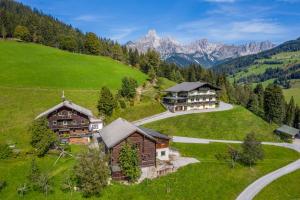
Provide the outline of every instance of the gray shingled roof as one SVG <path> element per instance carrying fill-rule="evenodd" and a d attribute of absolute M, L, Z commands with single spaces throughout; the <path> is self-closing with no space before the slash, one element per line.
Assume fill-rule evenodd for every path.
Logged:
<path fill-rule="evenodd" d="M 100 135 L 105 145 L 109 148 L 113 147 L 114 146 L 123 140 L 136 131 L 137 131 L 140 133 L 153 140 L 155 140 L 153 137 L 138 127 L 121 118 L 119 118 L 106 126 L 100 131 Z"/>
<path fill-rule="evenodd" d="M 283 125 L 275 130 L 277 131 L 275 132 L 284 133 L 292 136 L 296 136 L 295 135 L 299 134 L 299 130 L 295 128 L 285 125 Z"/>
<path fill-rule="evenodd" d="M 164 91 L 169 92 L 186 92 L 196 89 L 205 85 L 209 85 L 208 86 L 213 88 L 216 89 L 220 89 L 216 87 L 215 87 L 212 85 L 208 83 L 204 82 L 197 81 L 199 82 L 183 82 L 167 89 Z"/>
<path fill-rule="evenodd" d="M 56 110 L 62 107 L 64 107 L 64 106 L 86 115 L 89 117 L 93 117 L 93 115 L 91 111 L 90 110 L 80 106 L 70 101 L 66 100 L 57 105 L 53 107 L 38 115 L 36 118 L 37 119 L 41 117 L 46 116 Z"/>
<path fill-rule="evenodd" d="M 156 138 L 166 139 L 170 139 L 171 138 L 166 135 L 160 133 L 154 130 L 140 126 L 138 127 L 153 137 Z"/>

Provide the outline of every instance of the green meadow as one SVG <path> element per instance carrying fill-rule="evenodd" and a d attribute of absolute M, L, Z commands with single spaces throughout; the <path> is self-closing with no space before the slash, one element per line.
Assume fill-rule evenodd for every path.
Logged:
<path fill-rule="evenodd" d="M 203 138 L 218 139 L 237 140 L 241 140 L 250 132 L 254 132 L 260 140 L 265 141 L 279 141 L 279 139 L 275 136 L 273 132 L 277 126 L 273 124 L 269 124 L 259 117 L 255 115 L 246 109 L 240 106 L 235 106 L 232 110 L 226 111 L 206 113 L 192 114 L 179 116 L 158 121 L 147 124 L 145 126 L 162 132 L 169 135 L 182 136 Z"/>
<path fill-rule="evenodd" d="M 272 146 L 264 146 L 265 154 L 265 159 L 252 168 L 244 166 L 238 164 L 235 168 L 230 168 L 228 163 L 216 159 L 215 155 L 227 151 L 228 144 L 221 144 L 213 143 L 211 144 L 173 144 L 173 147 L 177 149 L 185 156 L 193 157 L 198 159 L 201 163 L 192 164 L 182 168 L 176 172 L 153 180 L 146 180 L 139 184 L 128 186 L 117 183 L 108 186 L 99 197 L 88 198 L 91 199 L 101 199 L 106 200 L 111 199 L 136 199 L 141 200 L 160 199 L 169 200 L 178 199 L 182 200 L 197 199 L 208 200 L 234 199 L 245 187 L 258 178 L 299 158 L 299 154 L 292 150 L 284 148 Z M 29 192 L 23 199 L 53 199 L 57 200 L 64 199 L 82 199 L 80 192 L 65 193 L 60 190 L 60 185 L 66 175 L 72 167 L 74 163 L 73 158 L 68 157 L 60 159 L 57 165 L 53 166 L 54 162 L 58 155 L 50 155 L 37 160 L 38 164 L 42 171 L 48 172 L 54 185 L 54 191 L 47 196 L 37 192 Z M 0 177 L 8 181 L 8 185 L 1 193 L 0 199 L 4 199 L 9 200 L 14 199 L 18 199 L 16 188 L 26 181 L 26 176 L 30 168 L 30 156 L 25 158 L 9 159 L 1 162 L 0 169 L 1 170 Z"/>
<path fill-rule="evenodd" d="M 117 90 L 121 85 L 121 81 L 124 76 L 129 76 L 134 78 L 141 84 L 146 81 L 147 76 L 138 70 L 107 57 L 83 55 L 60 50 L 53 48 L 31 43 L 23 43 L 11 41 L 0 41 L 0 86 L 17 87 L 41 88 L 74 89 L 99 89 L 104 85 L 108 87 L 112 90 Z"/>

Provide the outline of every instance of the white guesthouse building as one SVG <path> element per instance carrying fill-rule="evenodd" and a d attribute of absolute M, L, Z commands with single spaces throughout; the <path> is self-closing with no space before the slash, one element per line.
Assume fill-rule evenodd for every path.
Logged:
<path fill-rule="evenodd" d="M 217 92 L 220 89 L 208 83 L 204 82 L 183 82 L 165 90 L 166 94 L 167 93 L 163 100 L 163 102 L 169 110 L 173 112 L 180 111 L 185 111 L 199 109 L 207 109 L 214 108 L 218 105 Z"/>

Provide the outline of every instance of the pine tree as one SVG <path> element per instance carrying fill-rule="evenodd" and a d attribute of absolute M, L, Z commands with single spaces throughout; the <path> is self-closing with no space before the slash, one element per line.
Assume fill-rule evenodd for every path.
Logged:
<path fill-rule="evenodd" d="M 28 180 L 34 190 L 37 190 L 38 188 L 38 181 L 40 177 L 41 173 L 39 168 L 38 167 L 36 163 L 36 160 L 33 158 L 31 162 L 31 166 L 29 174 L 27 177 Z"/>
<path fill-rule="evenodd" d="M 294 121 L 296 108 L 294 101 L 294 100 L 293 96 L 292 96 L 289 103 L 286 108 L 286 113 L 285 117 L 284 122 L 286 125 L 292 126 L 294 125 Z"/>
<path fill-rule="evenodd" d="M 264 89 L 262 84 L 260 83 L 258 84 L 257 84 L 254 90 L 254 93 L 257 95 L 259 104 L 259 107 L 262 111 L 263 109 L 264 93 Z"/>
<path fill-rule="evenodd" d="M 121 96 L 130 100 L 131 100 L 135 97 L 136 93 L 136 89 L 138 86 L 138 84 L 136 80 L 130 77 L 124 77 L 122 80 L 122 84 L 121 88 L 119 92 Z"/>
<path fill-rule="evenodd" d="M 295 109 L 295 115 L 294 122 L 293 126 L 296 128 L 300 129 L 300 109 L 298 105 L 297 105 Z"/>
<path fill-rule="evenodd" d="M 156 73 L 153 67 L 152 66 L 148 72 L 148 75 L 150 79 L 151 82 L 154 83 L 157 77 L 156 78 Z"/>
<path fill-rule="evenodd" d="M 260 113 L 259 112 L 259 104 L 257 95 L 253 93 L 250 97 L 247 105 L 247 109 L 256 114 Z"/>
<path fill-rule="evenodd" d="M 113 95 L 109 89 L 109 88 L 105 86 L 101 88 L 100 96 L 97 107 L 100 115 L 111 116 L 113 114 L 114 106 L 115 108 L 115 103 Z"/>
<path fill-rule="evenodd" d="M 265 118 L 270 122 L 274 122 L 279 124 L 283 121 L 284 115 L 284 97 L 282 91 L 282 90 L 279 86 L 271 84 L 267 86 L 264 92 L 264 108 Z"/>

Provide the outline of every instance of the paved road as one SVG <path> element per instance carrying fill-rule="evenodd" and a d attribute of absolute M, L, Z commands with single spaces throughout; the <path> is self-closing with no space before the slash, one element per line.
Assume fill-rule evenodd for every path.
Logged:
<path fill-rule="evenodd" d="M 300 159 L 299 159 L 289 164 L 260 178 L 251 184 L 238 196 L 236 200 L 250 200 L 254 198 L 263 188 L 272 182 L 280 177 L 299 169 L 300 169 Z M 198 143 L 207 144 L 211 142 L 232 143 L 242 143 L 242 141 L 226 140 L 220 140 L 208 139 L 196 138 L 184 137 L 174 136 L 173 138 L 173 142 L 184 143 Z M 262 144 L 267 145 L 271 145 L 283 147 L 292 149 L 299 152 L 300 154 L 300 145 L 298 144 L 283 143 L 267 142 L 262 142 Z"/>
<path fill-rule="evenodd" d="M 173 136 L 172 138 L 173 142 L 182 143 L 194 143 L 207 144 L 211 142 L 226 143 L 242 143 L 242 141 L 234 140 L 223 140 L 211 139 L 197 138 L 187 137 L 177 136 Z M 295 143 L 296 144 L 286 143 L 285 143 L 267 142 L 262 142 L 262 144 L 266 145 L 270 145 L 283 147 L 292 149 L 299 152 L 300 154 L 300 145 Z"/>
<path fill-rule="evenodd" d="M 251 200 L 266 186 L 275 180 L 281 177 L 298 169 L 300 169 L 300 159 L 299 159 L 288 165 L 270 173 L 260 178 L 247 187 L 237 198 L 236 200 Z"/>
<path fill-rule="evenodd" d="M 139 126 L 148 123 L 164 119 L 181 115 L 183 115 L 197 113 L 215 112 L 229 110 L 233 108 L 234 107 L 230 104 L 229 104 L 222 102 L 221 101 L 219 107 L 210 109 L 195 110 L 185 111 L 181 111 L 173 113 L 169 111 L 164 111 L 166 112 L 161 113 L 148 117 L 132 122 L 137 126 Z"/>

